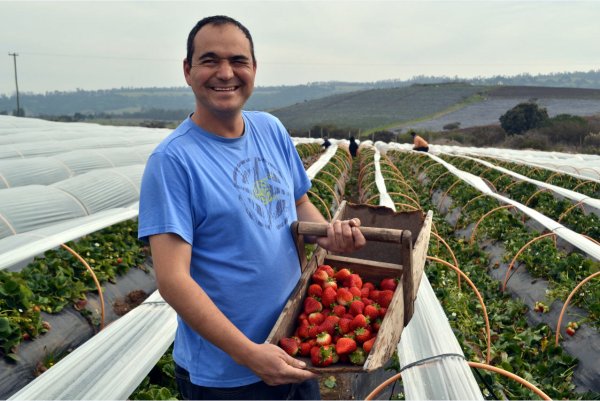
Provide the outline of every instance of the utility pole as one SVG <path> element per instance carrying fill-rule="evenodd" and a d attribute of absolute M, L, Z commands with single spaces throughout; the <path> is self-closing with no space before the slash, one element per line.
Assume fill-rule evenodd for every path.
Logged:
<path fill-rule="evenodd" d="M 21 111 L 19 97 L 18 81 L 17 76 L 17 69 L 16 58 L 19 54 L 15 52 L 16 53 L 8 53 L 8 55 L 13 57 L 14 65 L 15 82 L 16 88 L 17 111 L 17 116 L 21 116 Z"/>

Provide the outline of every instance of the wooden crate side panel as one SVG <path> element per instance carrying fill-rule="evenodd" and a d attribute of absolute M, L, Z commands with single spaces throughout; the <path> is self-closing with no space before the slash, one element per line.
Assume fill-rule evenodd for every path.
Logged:
<path fill-rule="evenodd" d="M 416 298 L 424 269 L 431 233 L 433 211 L 428 211 L 423 227 L 418 237 L 412 252 L 413 282 L 414 284 L 413 302 Z"/>
<path fill-rule="evenodd" d="M 396 349 L 404 327 L 404 295 L 402 286 L 398 286 L 395 292 L 379 331 L 377 334 L 377 338 L 370 353 L 365 362 L 364 370 L 371 371 L 380 368 L 389 360 Z"/>

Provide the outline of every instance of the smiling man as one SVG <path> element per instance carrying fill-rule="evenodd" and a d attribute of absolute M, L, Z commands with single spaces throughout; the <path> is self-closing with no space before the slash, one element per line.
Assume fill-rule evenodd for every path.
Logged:
<path fill-rule="evenodd" d="M 243 106 L 252 93 L 257 67 L 252 38 L 249 31 L 237 21 L 225 16 L 215 16 L 200 20 L 188 35 L 187 56 L 183 64 L 185 78 L 195 95 L 196 105 L 194 112 L 154 150 L 148 160 L 142 181 L 139 218 L 139 237 L 150 242 L 158 287 L 162 296 L 178 313 L 178 325 L 173 352 L 179 389 L 183 399 L 320 399 L 316 375 L 306 370 L 304 363 L 288 355 L 278 346 L 264 342 L 300 278 L 300 265 L 289 225 L 296 220 L 326 222 L 306 194 L 311 184 L 289 135 L 279 120 L 267 113 L 243 111 Z M 327 236 L 316 240 L 321 247 L 336 252 L 349 252 L 364 246 L 365 240 L 359 229 L 360 221 L 354 220 L 330 223 Z"/>

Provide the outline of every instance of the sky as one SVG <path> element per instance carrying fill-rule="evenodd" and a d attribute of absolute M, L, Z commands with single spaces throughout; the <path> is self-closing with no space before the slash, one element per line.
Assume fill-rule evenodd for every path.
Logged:
<path fill-rule="evenodd" d="M 198 20 L 206 16 L 220 14 L 228 15 L 242 22 L 252 32 L 258 64 L 256 86 L 293 85 L 327 81 L 372 82 L 382 80 L 404 80 L 420 75 L 447 76 L 464 78 L 595 70 L 600 69 L 600 1 L 505 0 L 501 1 L 476 0 L 366 1 L 167 1 L 0 1 L 0 95 L 14 95 L 16 91 L 14 65 L 16 59 L 19 92 L 42 93 L 53 91 L 94 90 L 127 87 L 185 87 L 182 66 L 188 33 Z"/>

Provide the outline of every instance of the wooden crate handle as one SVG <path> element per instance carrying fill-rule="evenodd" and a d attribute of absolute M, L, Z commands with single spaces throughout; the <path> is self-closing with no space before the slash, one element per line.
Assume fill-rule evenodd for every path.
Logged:
<path fill-rule="evenodd" d="M 411 240 L 411 232 L 407 230 L 390 229 L 375 227 L 359 227 L 359 228 L 366 240 L 373 241 L 395 243 L 402 243 L 406 240 Z M 294 222 L 292 228 L 297 235 L 310 235 L 323 237 L 327 235 L 327 230 L 328 224 L 324 223 L 305 222 L 301 221 L 299 222 Z"/>

